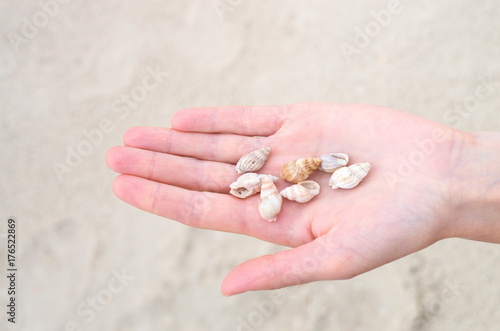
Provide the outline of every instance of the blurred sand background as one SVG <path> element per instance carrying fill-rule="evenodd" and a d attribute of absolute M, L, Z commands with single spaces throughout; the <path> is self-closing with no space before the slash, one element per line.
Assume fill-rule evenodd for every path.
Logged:
<path fill-rule="evenodd" d="M 248 293 L 230 298 L 221 297 L 219 285 L 228 270 L 249 258 L 278 251 L 280 247 L 243 236 L 192 229 L 133 208 L 117 199 L 110 188 L 115 174 L 105 166 L 104 157 L 107 148 L 119 144 L 126 129 L 136 125 L 169 126 L 174 111 L 193 106 L 285 104 L 309 101 L 367 103 L 391 106 L 465 130 L 500 130 L 500 3 L 495 0 L 401 1 L 399 9 L 383 27 L 372 13 L 392 8 L 388 1 L 259 1 L 225 0 L 166 1 L 67 0 L 58 2 L 1 0 L 0 5 L 0 91 L 1 233 L 5 236 L 7 216 L 16 216 L 19 228 L 18 324 L 6 325 L 5 307 L 1 309 L 0 330 L 121 330 L 427 330 L 498 330 L 500 323 L 500 246 L 456 239 L 443 241 L 425 250 L 348 281 L 320 282 L 273 292 Z M 1 308 L 6 303 L 5 239 L 1 237 Z M 71 165 L 63 174 L 54 170 L 57 164 L 67 164 L 66 157 L 78 148 L 85 156 L 72 158 Z M 144 89 L 143 81 L 151 71 L 162 71 L 155 88 Z M 474 103 L 475 90 L 488 79 L 490 94 Z M 357 47 L 357 52 L 345 57 L 341 45 Z M 368 41 L 356 36 L 364 29 L 372 29 Z M 89 141 L 88 135 L 97 130 L 103 134 Z M 123 103 L 122 95 L 132 95 L 132 103 Z M 470 111 L 457 115 L 468 101 Z"/>

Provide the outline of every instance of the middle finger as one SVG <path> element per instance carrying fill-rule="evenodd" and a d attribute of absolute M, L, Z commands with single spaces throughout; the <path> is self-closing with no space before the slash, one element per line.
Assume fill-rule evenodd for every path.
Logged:
<path fill-rule="evenodd" d="M 171 185 L 177 186 L 191 190 L 216 192 L 221 193 L 229 193 L 229 184 L 236 180 L 238 176 L 235 171 L 234 165 L 225 163 L 201 160 L 134 148 L 119 146 L 115 146 L 108 151 L 107 158 L 107 162 L 110 168 L 119 173 L 132 175 Z"/>

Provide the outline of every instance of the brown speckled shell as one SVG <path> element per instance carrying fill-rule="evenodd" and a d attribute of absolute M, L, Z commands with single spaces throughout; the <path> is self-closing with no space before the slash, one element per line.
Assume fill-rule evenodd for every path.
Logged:
<path fill-rule="evenodd" d="M 310 174 L 314 172 L 318 168 L 321 163 L 321 158 L 302 158 L 297 160 L 287 162 L 281 169 L 281 177 L 286 180 L 293 183 L 298 183 L 303 181 L 307 179 Z"/>

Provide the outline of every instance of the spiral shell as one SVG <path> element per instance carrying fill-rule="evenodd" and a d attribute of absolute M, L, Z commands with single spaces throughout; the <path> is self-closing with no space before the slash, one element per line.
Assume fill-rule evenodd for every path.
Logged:
<path fill-rule="evenodd" d="M 241 157 L 236 165 L 236 173 L 241 174 L 248 172 L 254 172 L 260 170 L 264 165 L 270 154 L 270 147 L 266 147 L 254 151 L 245 155 Z"/>
<path fill-rule="evenodd" d="M 334 153 L 330 154 L 326 154 L 322 155 L 319 157 L 322 161 L 319 167 L 318 166 L 318 170 L 330 173 L 332 173 L 336 170 L 347 165 L 349 161 L 349 159 L 348 155 L 341 153 Z"/>
<path fill-rule="evenodd" d="M 279 193 L 275 185 L 269 176 L 262 179 L 262 183 L 260 197 L 261 199 L 259 203 L 258 209 L 260 214 L 262 218 L 270 222 L 274 222 L 277 220 L 277 216 L 281 210 L 282 202 L 282 197 Z"/>
<path fill-rule="evenodd" d="M 343 167 L 334 172 L 331 177 L 329 181 L 329 185 L 334 189 L 340 188 L 347 189 L 354 188 L 365 178 L 373 166 L 369 163 L 358 163 L 360 164 L 355 164 L 348 167 Z"/>
<path fill-rule="evenodd" d="M 281 169 L 281 177 L 286 180 L 293 183 L 298 183 L 303 181 L 307 179 L 309 175 L 315 171 L 319 166 L 322 162 L 320 158 L 300 158 L 300 159 L 292 161 L 287 162 Z"/>
<path fill-rule="evenodd" d="M 279 179 L 277 177 L 269 175 L 265 175 L 253 173 L 247 173 L 242 175 L 234 182 L 230 186 L 230 194 L 240 198 L 246 198 L 257 193 L 261 191 L 262 180 L 266 177 L 270 177 L 271 181 L 275 182 Z"/>
<path fill-rule="evenodd" d="M 309 201 L 313 198 L 320 193 L 320 186 L 317 182 L 313 181 L 304 181 L 286 188 L 280 192 L 281 196 L 282 196 L 292 201 L 295 201 L 300 203 L 304 203 Z"/>

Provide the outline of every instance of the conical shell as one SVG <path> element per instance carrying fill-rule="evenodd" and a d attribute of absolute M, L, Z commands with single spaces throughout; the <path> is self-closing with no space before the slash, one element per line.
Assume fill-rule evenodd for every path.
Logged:
<path fill-rule="evenodd" d="M 262 218 L 270 222 L 274 222 L 277 220 L 277 216 L 281 210 L 282 202 L 282 198 L 273 182 L 269 177 L 265 177 L 262 181 L 261 193 L 260 194 L 261 199 L 259 203 L 258 209 L 260 214 Z"/>
<path fill-rule="evenodd" d="M 264 165 L 270 154 L 270 147 L 265 147 L 252 152 L 242 156 L 236 165 L 236 173 L 241 174 L 248 172 L 254 172 L 260 170 Z"/>
<path fill-rule="evenodd" d="M 298 183 L 303 181 L 307 179 L 309 175 L 315 171 L 319 166 L 322 162 L 320 158 L 303 158 L 296 160 L 287 162 L 281 169 L 281 177 L 286 180 L 293 183 Z"/>
<path fill-rule="evenodd" d="M 282 196 L 292 201 L 296 201 L 300 203 L 304 203 L 309 201 L 320 193 L 320 186 L 317 182 L 313 181 L 304 181 L 286 188 L 280 192 L 281 196 Z"/>
<path fill-rule="evenodd" d="M 329 154 L 325 154 L 319 157 L 322 161 L 319 167 L 318 166 L 318 170 L 330 173 L 332 173 L 336 170 L 347 165 L 349 161 L 349 159 L 348 155 L 341 153 L 333 153 Z"/>
<path fill-rule="evenodd" d="M 329 185 L 334 189 L 340 188 L 347 189 L 354 188 L 366 177 L 372 166 L 370 163 L 361 163 L 359 164 L 355 164 L 348 167 L 344 167 L 339 169 L 333 173 L 329 181 Z"/>
<path fill-rule="evenodd" d="M 263 178 L 268 176 L 275 183 L 278 179 L 277 177 L 269 175 L 265 175 L 253 173 L 247 173 L 242 175 L 234 182 L 230 186 L 230 194 L 240 198 L 245 198 L 260 192 Z"/>

